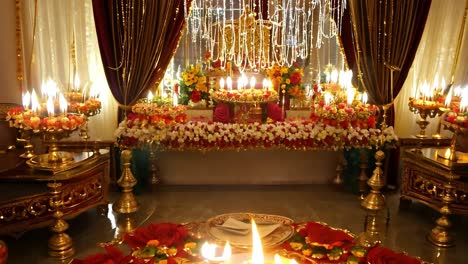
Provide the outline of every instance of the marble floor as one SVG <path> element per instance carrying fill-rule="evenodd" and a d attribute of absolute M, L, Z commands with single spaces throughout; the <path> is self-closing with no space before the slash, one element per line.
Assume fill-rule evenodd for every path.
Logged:
<path fill-rule="evenodd" d="M 324 222 L 335 227 L 345 228 L 357 234 L 363 230 L 364 212 L 361 208 L 358 196 L 329 185 L 310 185 L 254 186 L 161 186 L 157 190 L 141 192 L 137 197 L 141 205 L 140 210 L 133 216 L 137 225 L 144 225 L 148 223 L 162 221 L 181 222 L 202 221 L 219 214 L 235 212 L 250 212 L 283 215 L 291 218 L 298 222 L 311 220 Z M 434 247 L 426 241 L 425 236 L 434 225 L 434 221 L 438 215 L 435 211 L 421 204 L 413 203 L 407 208 L 399 208 L 399 196 L 397 192 L 387 194 L 387 208 L 379 219 L 382 224 L 383 244 L 397 251 L 403 251 L 432 263 L 468 263 L 468 216 L 456 216 L 452 218 L 454 226 L 453 231 L 457 240 L 455 247 L 447 249 Z M 75 258 L 83 258 L 90 254 L 101 252 L 100 243 L 111 241 L 116 234 L 119 224 L 111 209 L 107 214 L 101 215 L 95 210 L 90 210 L 69 221 L 70 228 L 68 233 L 72 236 L 76 251 Z M 9 264 L 33 263 L 59 263 L 47 256 L 47 240 L 50 234 L 47 228 L 28 232 L 18 238 L 7 237 L 1 238 L 8 244 L 10 255 Z M 111 193 L 110 202 L 117 200 L 119 193 Z M 384 225 L 389 215 L 388 224 Z"/>

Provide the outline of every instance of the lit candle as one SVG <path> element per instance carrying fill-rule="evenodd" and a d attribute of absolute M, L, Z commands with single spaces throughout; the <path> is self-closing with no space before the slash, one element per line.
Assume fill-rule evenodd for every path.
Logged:
<path fill-rule="evenodd" d="M 237 89 L 240 90 L 242 89 L 243 83 L 243 78 L 241 77 L 239 77 L 237 83 Z"/>
<path fill-rule="evenodd" d="M 336 69 L 332 71 L 331 76 L 331 82 L 336 83 L 337 83 L 338 79 L 338 72 Z"/>
<path fill-rule="evenodd" d="M 457 97 L 461 96 L 462 91 L 460 87 L 458 86 L 454 88 L 454 96 L 458 96 Z"/>
<path fill-rule="evenodd" d="M 40 108 L 40 104 L 36 93 L 34 87 L 31 94 L 31 107 L 32 111 L 37 112 Z"/>
<path fill-rule="evenodd" d="M 264 90 L 268 90 L 268 83 L 267 79 L 264 78 L 262 84 L 262 89 Z"/>
<path fill-rule="evenodd" d="M 62 95 L 64 94 L 60 94 L 59 99 L 59 104 L 60 110 L 63 115 L 65 115 L 67 111 L 68 104 L 64 96 Z"/>
<path fill-rule="evenodd" d="M 436 92 L 438 90 L 439 84 L 439 75 L 437 72 L 436 75 L 435 74 L 433 85 L 432 90 Z"/>
<path fill-rule="evenodd" d="M 242 88 L 245 89 L 245 87 L 246 87 L 248 83 L 248 79 L 245 74 L 242 74 Z"/>
<path fill-rule="evenodd" d="M 226 84 L 227 82 L 227 87 L 229 91 L 232 91 L 232 80 L 230 76 L 228 78 L 227 76 Z"/>
<path fill-rule="evenodd" d="M 441 85 L 441 93 L 443 93 L 446 87 L 446 82 L 445 78 L 442 78 Z"/>
<path fill-rule="evenodd" d="M 368 98 L 368 96 L 366 92 L 365 91 L 362 95 L 362 102 L 365 104 L 367 104 Z"/>
<path fill-rule="evenodd" d="M 230 260 L 232 254 L 232 250 L 230 245 L 229 242 L 226 242 L 222 256 L 216 256 L 216 244 L 211 244 L 207 242 L 205 242 L 202 246 L 201 251 L 202 255 L 206 260 L 211 261 L 219 262 L 226 261 Z"/>
<path fill-rule="evenodd" d="M 22 101 L 24 109 L 27 110 L 29 107 L 31 100 L 31 95 L 28 90 L 23 96 Z"/>
<path fill-rule="evenodd" d="M 224 89 L 225 83 L 224 78 L 221 78 L 220 81 L 220 89 Z"/>
<path fill-rule="evenodd" d="M 150 91 L 149 90 L 147 97 L 148 102 L 152 102 L 152 101 L 154 97 L 153 93 Z"/>
<path fill-rule="evenodd" d="M 255 77 L 251 77 L 250 84 L 250 88 L 253 89 L 255 88 L 256 82 L 256 81 Z"/>
<path fill-rule="evenodd" d="M 173 93 L 173 106 L 176 106 L 174 107 L 178 106 L 178 97 L 176 93 L 175 92 L 174 90 Z"/>
<path fill-rule="evenodd" d="M 468 89 L 466 88 L 465 88 L 461 96 L 460 107 L 460 112 L 467 112 L 468 110 Z"/>
<path fill-rule="evenodd" d="M 450 105 L 452 97 L 452 91 L 449 91 L 449 92 L 446 97 L 445 102 L 445 106 L 448 108 Z"/>
<path fill-rule="evenodd" d="M 252 231 L 252 256 L 251 263 L 254 264 L 263 264 L 264 262 L 264 257 L 262 245 L 259 233 L 255 222 L 254 219 L 251 219 Z"/>
<path fill-rule="evenodd" d="M 273 84 L 271 80 L 268 80 L 268 90 L 272 90 L 273 88 Z"/>
<path fill-rule="evenodd" d="M 80 92 L 80 86 L 81 84 L 78 74 L 75 75 L 74 86 L 74 91 L 78 92 L 79 90 Z"/>
<path fill-rule="evenodd" d="M 55 111 L 54 107 L 54 103 L 52 97 L 48 97 L 48 99 L 46 103 L 47 111 L 49 116 L 52 117 L 54 116 L 54 111 Z"/>
<path fill-rule="evenodd" d="M 353 89 L 348 89 L 347 92 L 347 101 L 348 105 L 351 105 L 354 99 L 355 94 L 355 90 Z"/>

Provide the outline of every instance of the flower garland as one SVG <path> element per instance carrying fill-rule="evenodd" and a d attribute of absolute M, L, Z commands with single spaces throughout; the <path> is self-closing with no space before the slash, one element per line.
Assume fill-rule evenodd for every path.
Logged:
<path fill-rule="evenodd" d="M 303 69 L 298 67 L 295 65 L 288 67 L 275 64 L 266 70 L 266 74 L 273 83 L 277 90 L 281 89 L 282 93 L 287 93 L 293 98 L 300 100 L 305 99 L 306 94 L 305 87 L 302 85 Z"/>
<path fill-rule="evenodd" d="M 353 235 L 342 230 L 330 228 L 326 225 L 315 222 L 306 222 L 308 223 L 292 224 L 295 228 L 295 234 L 281 245 L 281 253 L 289 257 L 299 258 L 305 264 L 311 263 L 382 264 L 398 263 L 403 264 L 418 264 L 425 263 L 416 258 L 395 252 L 387 248 L 377 247 L 367 249 L 356 245 Z M 91 255 L 82 260 L 74 259 L 71 264 L 131 263 L 172 264 L 203 261 L 200 252 L 204 237 L 197 237 L 185 226 L 172 223 L 154 223 L 144 227 L 140 228 L 124 236 L 124 243 L 131 247 L 131 253 L 127 255 L 113 246 L 105 246 L 105 253 Z"/>
<path fill-rule="evenodd" d="M 378 106 L 365 103 L 356 100 L 350 105 L 342 102 L 337 104 L 334 103 L 330 104 L 325 104 L 325 102 L 321 101 L 312 105 L 311 108 L 312 112 L 310 116 L 310 119 L 315 122 L 320 122 L 326 125 L 329 124 L 333 126 L 339 126 L 346 128 L 350 126 L 364 128 L 376 128 L 376 115 L 378 110 Z"/>
<path fill-rule="evenodd" d="M 328 149 L 371 148 L 377 145 L 380 138 L 388 146 L 393 146 L 397 139 L 392 127 L 388 127 L 384 131 L 374 128 L 349 127 L 345 128 L 306 121 L 300 122 L 279 122 L 264 124 L 256 123 L 242 124 L 234 123 L 204 122 L 190 121 L 186 123 L 176 123 L 170 126 L 164 126 L 161 130 L 159 125 L 155 125 L 152 121 L 141 115 L 133 114 L 127 119 L 120 123 L 116 135 L 124 141 L 130 144 L 144 143 L 152 140 L 164 145 L 167 149 L 178 150 L 185 150 L 190 149 L 203 151 L 225 149 L 255 149 L 259 148 L 272 149 L 276 148 L 301 150 Z"/>
<path fill-rule="evenodd" d="M 230 91 L 225 89 L 220 89 L 211 93 L 213 100 L 228 102 L 243 103 L 260 103 L 273 102 L 277 101 L 279 97 L 277 92 L 273 90 L 268 90 L 252 88 L 247 89 L 235 90 Z"/>
<path fill-rule="evenodd" d="M 81 116 L 71 114 L 67 115 L 53 116 L 47 116 L 43 118 L 39 117 L 35 112 L 28 109 L 25 110 L 23 107 L 14 107 L 8 111 L 6 119 L 10 124 L 10 126 L 20 129 L 27 130 L 32 130 L 33 132 L 46 131 L 58 131 L 62 130 L 70 132 L 76 130 L 83 124 L 84 120 Z"/>
<path fill-rule="evenodd" d="M 179 103 L 185 105 L 189 104 L 189 102 L 195 103 L 195 104 L 205 100 L 205 102 L 209 102 L 209 94 L 208 90 L 207 81 L 205 74 L 201 68 L 201 66 L 198 62 L 196 65 L 189 65 L 181 74 L 182 78 L 179 82 Z"/>

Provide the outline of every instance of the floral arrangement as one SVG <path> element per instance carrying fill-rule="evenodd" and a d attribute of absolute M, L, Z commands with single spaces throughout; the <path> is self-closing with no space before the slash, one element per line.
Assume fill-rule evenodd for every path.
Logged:
<path fill-rule="evenodd" d="M 80 102 L 72 101 L 70 102 L 68 107 L 68 111 L 83 114 L 89 116 L 95 115 L 99 113 L 100 113 L 101 109 L 101 101 L 100 101 L 96 99 L 89 99 L 84 102 Z"/>
<path fill-rule="evenodd" d="M 214 100 L 222 101 L 226 102 L 247 103 L 258 103 L 273 102 L 278 100 L 278 94 L 276 91 L 270 90 L 251 88 L 237 90 L 233 90 L 221 89 L 216 91 L 212 91 L 211 95 Z"/>
<path fill-rule="evenodd" d="M 150 140 L 155 140 L 169 149 L 178 150 L 184 150 L 188 149 L 199 150 L 240 149 L 275 148 L 309 150 L 310 149 L 332 149 L 336 150 L 346 148 L 371 148 L 377 145 L 378 140 L 383 136 L 384 143 L 393 146 L 397 139 L 392 127 L 388 127 L 383 131 L 373 128 L 350 127 L 345 128 L 328 125 L 318 124 L 309 121 L 299 122 L 280 122 L 264 124 L 256 123 L 241 124 L 236 123 L 202 122 L 190 121 L 186 123 L 177 123 L 160 133 L 156 133 L 155 129 L 148 125 L 149 120 L 144 117 L 129 118 L 120 124 L 117 134 L 126 142 L 130 144 L 144 143 Z"/>
<path fill-rule="evenodd" d="M 335 104 L 337 103 L 326 104 L 325 102 L 321 101 L 312 105 L 311 108 L 312 112 L 310 116 L 310 119 L 315 122 L 320 122 L 326 125 L 329 124 L 333 126 L 339 126 L 346 128 L 350 126 L 364 128 L 376 128 L 376 115 L 378 110 L 378 106 L 365 103 L 356 100 L 350 105 L 342 102 Z"/>
<path fill-rule="evenodd" d="M 282 247 L 289 252 L 290 256 L 292 251 L 306 263 L 335 263 L 358 264 L 364 263 L 375 264 L 397 263 L 402 264 L 420 264 L 423 262 L 418 259 L 401 253 L 397 253 L 387 248 L 379 247 L 374 247 L 369 249 L 356 245 L 353 235 L 348 232 L 341 230 L 332 228 L 320 223 L 314 222 L 309 222 L 301 224 L 295 224 L 296 232 L 292 238 L 282 244 Z"/>
<path fill-rule="evenodd" d="M 174 107 L 161 106 L 151 103 L 138 103 L 132 107 L 132 113 L 129 113 L 126 119 L 121 122 L 115 134 L 119 142 L 127 146 L 132 146 L 139 142 L 141 143 L 152 142 L 160 143 L 165 140 L 168 129 L 171 126 L 178 123 L 185 123 L 188 119 L 186 112 L 186 107 L 181 105 Z"/>
<path fill-rule="evenodd" d="M 280 88 L 283 93 L 287 93 L 291 98 L 295 98 L 301 100 L 305 99 L 306 93 L 305 88 L 302 84 L 303 70 L 295 65 L 288 67 L 275 64 L 266 70 L 267 75 L 279 92 Z"/>
<path fill-rule="evenodd" d="M 461 128 L 468 129 L 468 112 L 460 112 L 459 108 L 455 109 L 446 113 L 443 120 L 448 124 L 457 126 Z"/>
<path fill-rule="evenodd" d="M 182 78 L 179 82 L 179 103 L 185 105 L 190 103 L 197 104 L 203 101 L 208 102 L 209 100 L 209 95 L 207 81 L 206 77 L 199 63 L 195 65 L 189 65 L 181 74 Z"/>
<path fill-rule="evenodd" d="M 48 116 L 42 118 L 38 116 L 35 112 L 28 109 L 25 110 L 23 107 L 14 107 L 8 111 L 7 115 L 6 120 L 9 121 L 11 127 L 15 127 L 19 129 L 27 130 L 31 130 L 35 132 L 38 132 L 42 130 L 47 131 L 58 131 L 62 130 L 69 131 L 73 131 L 77 129 L 82 125 L 84 121 L 82 117 L 78 115 L 68 114 L 70 115 Z"/>
<path fill-rule="evenodd" d="M 282 244 L 280 253 L 298 259 L 303 263 L 313 263 L 380 264 L 390 264 L 394 263 L 405 264 L 423 264 L 419 259 L 378 246 L 368 249 L 356 245 L 353 235 L 342 230 L 331 228 L 323 224 L 315 222 L 293 224 L 296 231 L 293 236 Z M 71 264 L 131 263 L 172 264 L 203 261 L 200 252 L 204 237 L 195 237 L 187 226 L 171 223 L 154 223 L 144 227 L 140 228 L 131 233 L 124 235 L 123 242 L 131 248 L 130 254 L 126 255 L 120 250 L 112 246 L 105 246 L 105 253 L 91 255 L 82 260 L 74 259 Z"/>

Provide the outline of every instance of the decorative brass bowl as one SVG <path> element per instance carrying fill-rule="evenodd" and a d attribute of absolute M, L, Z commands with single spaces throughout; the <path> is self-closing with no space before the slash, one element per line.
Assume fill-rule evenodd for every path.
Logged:
<path fill-rule="evenodd" d="M 410 98 L 408 104 L 410 111 L 416 114 L 419 114 L 420 117 L 418 121 L 416 121 L 420 128 L 420 133 L 415 137 L 420 138 L 425 138 L 429 137 L 425 134 L 425 130 L 429 123 L 426 119 L 428 117 L 433 118 L 436 116 L 440 115 L 444 112 L 442 109 L 444 104 L 434 101 L 428 101 L 418 100 L 414 98 Z"/>

